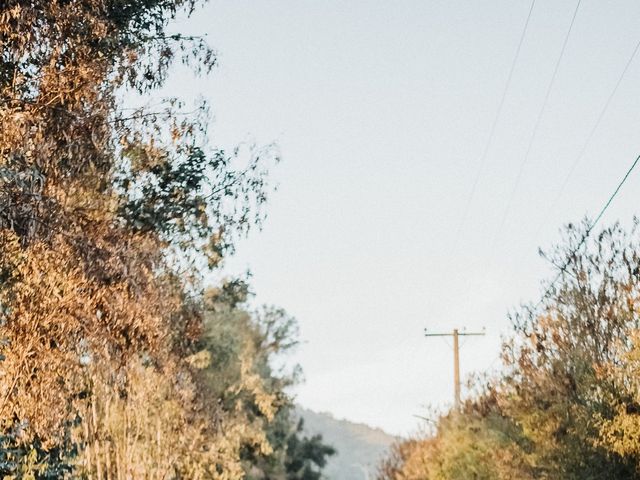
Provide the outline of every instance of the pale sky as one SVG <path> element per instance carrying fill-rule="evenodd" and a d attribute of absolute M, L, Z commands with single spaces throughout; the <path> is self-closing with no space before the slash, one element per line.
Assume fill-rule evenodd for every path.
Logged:
<path fill-rule="evenodd" d="M 299 320 L 303 343 L 294 356 L 305 371 L 306 382 L 295 390 L 303 406 L 404 434 L 414 431 L 427 405 L 445 406 L 452 401 L 452 350 L 442 339 L 424 339 L 423 330 L 487 329 L 487 337 L 468 340 L 461 352 L 463 376 L 496 368 L 501 335 L 510 332 L 506 312 L 524 300 L 538 299 L 540 280 L 552 275 L 552 268 L 537 256 L 537 248 L 558 241 L 560 225 L 598 211 L 640 150 L 640 55 L 634 60 L 558 203 L 547 213 L 640 37 L 640 2 L 583 0 L 507 220 L 499 228 L 576 4 L 573 0 L 537 0 L 496 132 L 465 223 L 461 221 L 531 1 L 410 0 L 214 0 L 175 27 L 184 32 L 206 35 L 219 54 L 220 64 L 207 79 L 197 79 L 177 71 L 166 89 L 173 95 L 209 98 L 215 117 L 211 142 L 229 147 L 246 140 L 278 144 L 284 161 L 272 172 L 280 190 L 270 200 L 265 228 L 244 241 L 226 267 L 230 274 L 252 270 L 256 302 L 280 305 Z M 637 210 L 640 170 L 630 178 L 602 222 L 629 221 Z"/>

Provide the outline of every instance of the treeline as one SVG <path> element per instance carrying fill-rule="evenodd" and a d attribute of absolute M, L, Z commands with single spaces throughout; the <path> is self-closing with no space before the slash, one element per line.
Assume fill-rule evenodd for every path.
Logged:
<path fill-rule="evenodd" d="M 120 99 L 134 94 L 144 98 L 162 86 L 173 63 L 180 62 L 202 75 L 216 64 L 216 55 L 202 39 L 165 31 L 176 14 L 191 14 L 197 6 L 195 0 L 9 0 L 0 3 L 0 476 L 5 479 L 50 479 L 69 478 L 102 480 L 173 479 L 317 479 L 331 449 L 318 437 L 304 437 L 286 391 L 298 373 L 274 368 L 276 357 L 296 344 L 295 323 L 281 309 L 247 310 L 248 285 L 238 280 L 208 283 L 238 238 L 263 221 L 263 206 L 270 190 L 266 172 L 277 156 L 269 150 L 225 151 L 209 146 L 206 133 L 207 111 L 204 106 L 189 114 L 178 98 L 140 109 L 125 109 Z"/>
<path fill-rule="evenodd" d="M 561 270 L 558 281 L 542 284 L 548 293 L 542 301 L 523 306 L 511 316 L 513 332 L 504 343 L 502 355 L 503 367 L 497 378 L 474 382 L 474 392 L 458 412 L 452 411 L 440 417 L 431 432 L 396 445 L 392 453 L 380 468 L 378 479 L 382 480 L 537 479 L 640 479 L 640 336 L 639 325 L 640 291 L 640 231 L 636 220 L 629 232 L 617 224 L 589 237 L 586 245 L 581 241 L 588 232 L 587 224 L 567 227 L 564 243 L 545 256 Z"/>

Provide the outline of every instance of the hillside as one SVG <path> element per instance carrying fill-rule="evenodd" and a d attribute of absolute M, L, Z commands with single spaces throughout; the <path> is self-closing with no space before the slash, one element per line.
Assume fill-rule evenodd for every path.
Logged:
<path fill-rule="evenodd" d="M 376 466 L 396 438 L 379 429 L 373 428 L 367 425 L 336 419 L 328 413 L 318 413 L 298 407 L 298 414 L 304 418 L 305 433 L 309 435 L 321 434 L 325 442 L 335 447 L 338 453 L 330 459 L 325 471 L 326 477 L 331 480 L 364 480 L 373 479 Z"/>

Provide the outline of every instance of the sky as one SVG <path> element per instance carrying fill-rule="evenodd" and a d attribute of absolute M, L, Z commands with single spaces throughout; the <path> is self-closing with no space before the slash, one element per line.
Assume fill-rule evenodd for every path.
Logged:
<path fill-rule="evenodd" d="M 239 243 L 236 254 L 224 267 L 229 276 L 251 270 L 256 303 L 280 305 L 299 320 L 302 343 L 290 359 L 303 365 L 306 381 L 293 391 L 302 406 L 404 435 L 414 432 L 431 408 L 451 406 L 453 394 L 452 349 L 445 339 L 424 337 L 423 331 L 448 332 L 455 328 L 477 331 L 485 327 L 488 335 L 463 341 L 461 364 L 463 377 L 497 370 L 501 336 L 511 332 L 507 315 L 522 302 L 539 299 L 541 280 L 553 277 L 553 267 L 538 256 L 538 247 L 549 247 L 561 239 L 560 227 L 597 213 L 640 151 L 637 131 L 640 126 L 640 54 L 633 60 L 595 131 L 590 134 L 639 39 L 640 2 L 582 0 L 542 116 L 545 96 L 576 6 L 575 0 L 537 0 L 487 156 L 482 157 L 531 3 L 527 0 L 348 0 L 212 0 L 188 19 L 178 19 L 171 30 L 204 35 L 219 54 L 219 64 L 207 78 L 195 78 L 178 67 L 169 80 L 165 92 L 190 99 L 202 96 L 212 104 L 211 142 L 228 148 L 243 142 L 276 143 L 284 160 L 271 171 L 279 189 L 270 199 L 265 227 Z M 630 223 L 637 210 L 640 170 L 631 176 L 601 221 Z"/>

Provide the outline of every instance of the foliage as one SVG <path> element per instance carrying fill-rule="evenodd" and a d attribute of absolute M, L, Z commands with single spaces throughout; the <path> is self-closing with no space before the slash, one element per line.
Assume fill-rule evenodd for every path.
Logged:
<path fill-rule="evenodd" d="M 288 400 L 284 390 L 294 379 L 271 370 L 272 358 L 290 343 L 293 322 L 280 311 L 266 311 L 262 320 L 249 315 L 228 293 L 242 283 L 228 283 L 212 298 L 203 280 L 232 248 L 235 240 L 263 221 L 262 207 L 270 191 L 266 171 L 277 158 L 272 148 L 227 152 L 207 145 L 207 110 L 204 105 L 190 115 L 178 99 L 168 99 L 157 109 L 126 110 L 119 100 L 126 91 L 144 96 L 163 85 L 173 62 L 179 61 L 204 74 L 216 64 L 215 53 L 200 39 L 167 32 L 167 25 L 180 12 L 192 13 L 196 0 L 10 0 L 0 3 L 0 419 L 0 470 L 6 478 L 178 479 L 237 478 L 245 474 L 247 449 L 263 457 L 276 453 L 268 438 L 271 423 Z"/>
<path fill-rule="evenodd" d="M 310 437 L 300 437 L 303 430 L 304 422 L 302 418 L 298 422 L 296 428 L 287 436 L 285 466 L 286 478 L 292 480 L 319 480 L 321 477 L 320 469 L 326 465 L 328 456 L 335 454 L 335 449 L 327 445 L 323 444 L 321 435 L 316 434 Z M 277 478 L 270 474 L 267 478 Z"/>
<path fill-rule="evenodd" d="M 281 408 L 267 431 L 267 438 L 275 450 L 275 454 L 270 456 L 247 456 L 247 479 L 252 480 L 262 479 L 267 480 L 318 480 L 322 478 L 322 469 L 326 466 L 328 457 L 336 453 L 334 448 L 324 443 L 321 435 L 317 434 L 310 437 L 303 435 L 303 419 L 296 420 L 291 406 L 287 405 Z"/>
<path fill-rule="evenodd" d="M 299 378 L 299 368 L 287 371 L 282 367 L 274 369 L 272 358 L 288 351 L 297 345 L 297 327 L 295 321 L 281 309 L 270 307 L 250 315 L 242 306 L 247 296 L 247 285 L 239 280 L 224 284 L 221 289 L 207 291 L 207 313 L 205 320 L 204 346 L 210 358 L 210 365 L 202 371 L 204 382 L 211 390 L 211 395 L 219 399 L 225 409 L 242 418 L 242 423 L 253 429 L 256 441 L 252 443 L 245 442 L 241 456 L 246 476 L 250 479 L 293 480 L 313 480 L 321 478 L 321 471 L 326 463 L 326 458 L 335 452 L 333 448 L 323 443 L 320 435 L 309 438 L 302 435 L 303 422 L 294 417 L 292 399 L 284 394 L 286 388 L 294 384 Z"/>
<path fill-rule="evenodd" d="M 411 478 L 443 479 L 466 478 L 499 479 L 505 478 L 566 479 L 637 478 L 640 474 L 640 456 L 637 415 L 637 344 L 631 340 L 638 337 L 638 301 L 640 290 L 640 249 L 637 220 L 628 234 L 617 224 L 602 231 L 583 248 L 582 240 L 588 227 L 586 221 L 582 226 L 568 225 L 564 243 L 547 256 L 553 263 L 564 267 L 558 282 L 545 289 L 548 293 L 540 304 L 523 306 L 511 316 L 514 334 L 504 342 L 503 357 L 504 367 L 500 375 L 479 388 L 479 393 L 467 401 L 460 412 L 452 412 L 438 419 L 436 433 L 400 445 L 381 468 L 380 478 L 390 479 Z"/>

